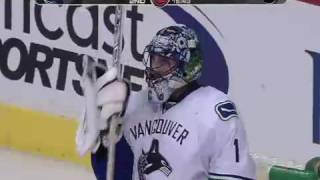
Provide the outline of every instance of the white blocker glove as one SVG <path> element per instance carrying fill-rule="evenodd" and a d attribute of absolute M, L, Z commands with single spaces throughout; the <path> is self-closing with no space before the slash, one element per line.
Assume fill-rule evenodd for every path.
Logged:
<path fill-rule="evenodd" d="M 95 153 L 102 142 L 105 147 L 109 147 L 109 138 L 115 138 L 116 142 L 120 140 L 122 135 L 122 120 L 127 104 L 130 91 L 128 82 L 117 80 L 117 68 L 111 68 L 105 73 L 98 77 L 97 71 L 98 63 L 92 60 L 88 60 L 84 65 L 83 83 L 82 83 L 85 100 L 84 114 L 80 121 L 80 123 L 77 131 L 76 140 L 77 150 L 81 156 L 85 155 L 89 151 Z M 111 119 L 115 119 L 117 123 L 116 137 L 109 137 L 109 127 Z"/>

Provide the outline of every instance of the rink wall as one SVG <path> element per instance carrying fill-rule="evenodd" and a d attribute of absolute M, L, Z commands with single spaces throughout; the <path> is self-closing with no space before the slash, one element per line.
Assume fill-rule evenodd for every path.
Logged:
<path fill-rule="evenodd" d="M 76 154 L 75 149 L 74 134 L 77 124 L 76 120 L 58 116 L 47 113 L 34 111 L 29 109 L 20 108 L 14 106 L 1 104 L 0 107 L 1 120 L 0 133 L 0 145 L 2 146 L 9 147 L 15 150 L 28 152 L 56 158 L 62 160 L 66 160 L 78 163 L 89 167 L 89 158 L 87 157 L 81 158 Z"/>
<path fill-rule="evenodd" d="M 205 58 L 203 75 L 200 81 L 204 84 L 212 85 L 228 94 L 235 102 L 246 127 L 251 150 L 270 159 L 277 158 L 287 161 L 295 161 L 302 164 L 313 157 L 319 155 L 320 145 L 319 91 L 320 55 L 320 38 L 319 7 L 301 2 L 290 1 L 283 5 L 242 5 L 234 8 L 227 5 L 167 7 L 163 9 L 158 9 L 151 6 L 126 6 L 125 19 L 123 59 L 124 76 L 133 83 L 133 91 L 138 91 L 145 87 L 142 60 L 143 49 L 156 31 L 165 26 L 180 23 L 187 24 L 198 32 Z M 0 0 L 0 141 L 1 145 L 89 165 L 88 157 L 80 158 L 75 151 L 74 137 L 78 117 L 82 114 L 83 100 L 80 83 L 81 65 L 81 54 L 87 54 L 109 64 L 111 59 L 113 38 L 112 33 L 113 24 L 112 20 L 114 8 L 110 6 L 101 7 L 95 6 L 78 7 L 52 5 L 48 6 L 38 6 L 28 1 Z"/>

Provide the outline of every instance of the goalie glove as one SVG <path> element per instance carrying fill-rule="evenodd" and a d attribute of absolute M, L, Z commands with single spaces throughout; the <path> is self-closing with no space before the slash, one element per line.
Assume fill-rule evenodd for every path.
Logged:
<path fill-rule="evenodd" d="M 117 142 L 121 139 L 122 135 L 122 128 L 123 118 L 127 106 L 130 93 L 129 83 L 125 81 L 120 81 L 116 79 L 109 81 L 109 74 L 107 73 L 97 80 L 97 89 L 99 89 L 97 96 L 97 103 L 100 110 L 100 114 L 99 115 L 101 124 L 98 126 L 102 128 L 100 132 L 100 137 L 104 147 L 108 147 L 111 138 L 116 139 L 112 142 Z M 111 120 L 115 120 L 116 124 L 116 137 L 111 137 L 109 134 L 109 129 L 111 122 Z M 116 68 L 110 70 L 116 72 Z M 111 118 L 114 117 L 114 119 Z"/>
<path fill-rule="evenodd" d="M 109 137 L 108 132 L 109 132 L 108 128 L 112 116 L 116 116 L 119 127 L 121 127 L 122 120 L 122 116 L 124 115 L 129 95 L 129 84 L 123 81 L 117 80 L 117 68 L 112 68 L 97 78 L 98 74 L 97 70 L 100 65 L 93 60 L 88 59 L 84 61 L 84 70 L 82 83 L 85 100 L 85 104 L 83 117 L 80 119 L 80 123 L 78 127 L 76 138 L 77 151 L 82 156 L 90 151 L 94 153 L 96 152 L 102 142 L 105 147 L 109 146 L 108 142 L 110 138 L 116 138 L 116 140 L 120 140 L 122 133 L 122 128 L 117 129 L 117 137 Z"/>

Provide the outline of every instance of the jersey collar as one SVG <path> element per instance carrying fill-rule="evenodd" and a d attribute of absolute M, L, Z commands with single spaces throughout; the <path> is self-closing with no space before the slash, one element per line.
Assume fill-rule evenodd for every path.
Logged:
<path fill-rule="evenodd" d="M 177 104 L 181 101 L 187 96 L 202 86 L 200 85 L 199 85 L 197 81 L 192 81 L 192 82 L 184 86 L 179 89 L 176 90 L 170 97 L 166 103 L 165 101 L 162 105 L 162 112 L 164 113 L 169 109 Z"/>

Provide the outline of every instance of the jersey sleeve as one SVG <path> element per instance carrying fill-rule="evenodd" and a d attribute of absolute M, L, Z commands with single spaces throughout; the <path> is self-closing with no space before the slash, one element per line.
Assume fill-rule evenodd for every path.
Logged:
<path fill-rule="evenodd" d="M 216 119 L 214 128 L 210 132 L 209 141 L 213 143 L 209 145 L 209 169 L 208 171 L 209 179 L 215 179 L 242 180 L 251 180 L 256 179 L 255 168 L 255 164 L 252 158 L 249 153 L 248 143 L 247 142 L 245 130 L 236 110 L 235 105 L 231 101 L 227 100 L 218 103 L 215 107 L 214 119 L 215 117 Z"/>

